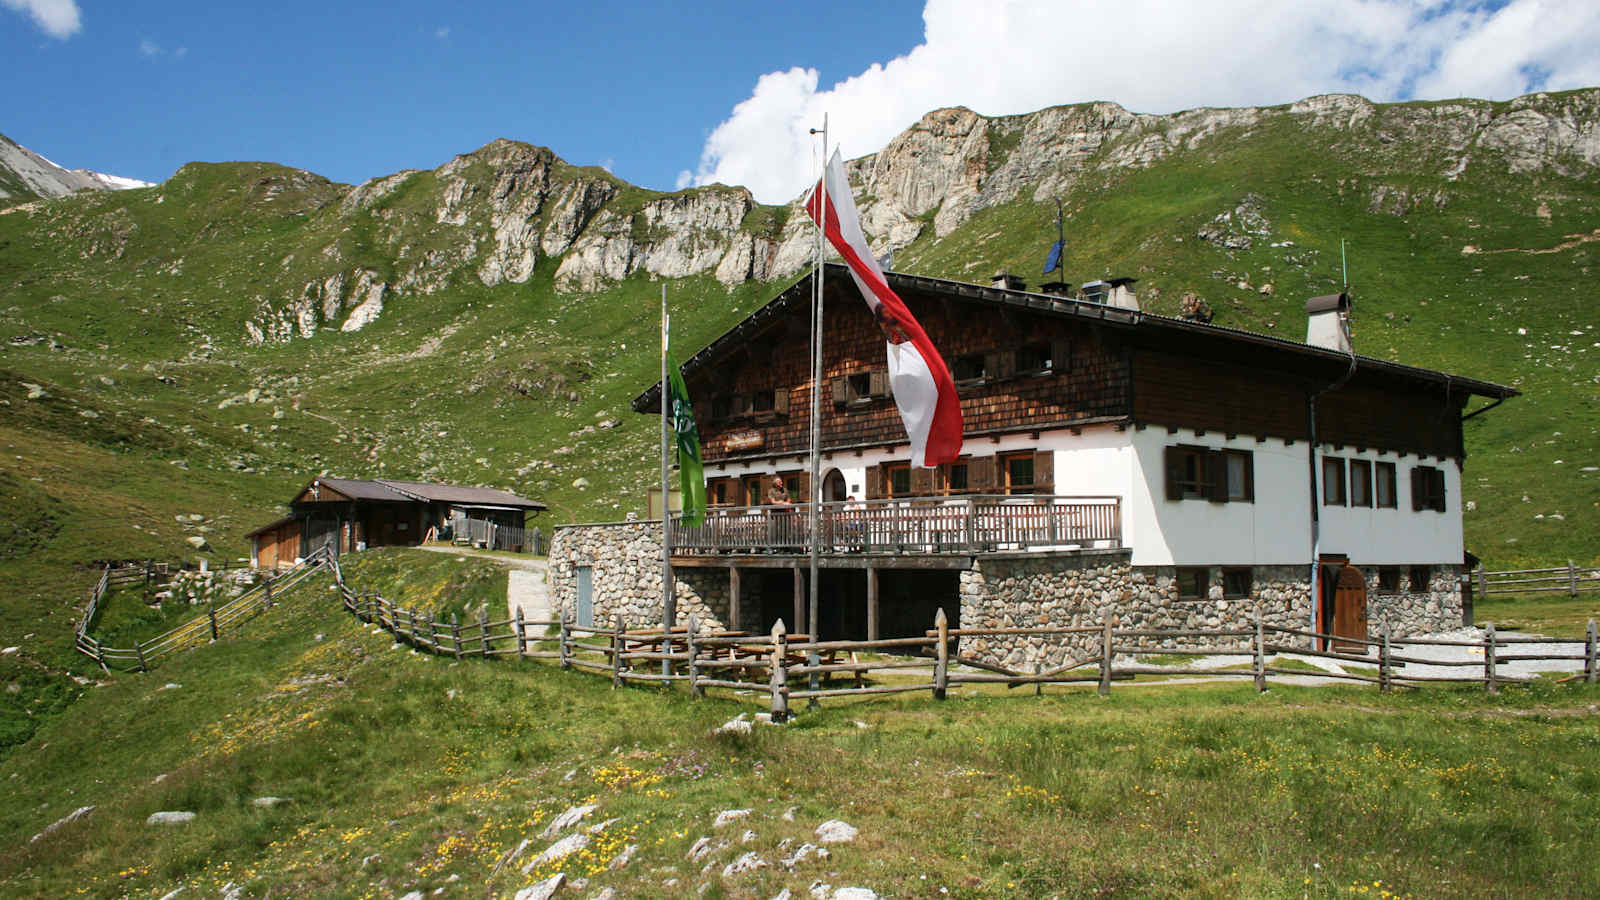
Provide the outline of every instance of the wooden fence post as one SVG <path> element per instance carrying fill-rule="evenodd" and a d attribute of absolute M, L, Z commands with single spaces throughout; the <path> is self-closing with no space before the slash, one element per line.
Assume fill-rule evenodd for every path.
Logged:
<path fill-rule="evenodd" d="M 135 649 L 139 667 L 139 671 L 143 673 L 148 671 L 147 663 L 141 642 L 135 640 Z"/>
<path fill-rule="evenodd" d="M 265 603 L 264 608 L 269 609 L 274 605 L 274 598 L 273 579 L 268 578 L 265 584 Z"/>
<path fill-rule="evenodd" d="M 517 657 L 523 656 L 526 650 L 526 638 L 525 623 L 521 606 L 519 604 L 515 609 L 514 619 L 517 644 Z"/>
<path fill-rule="evenodd" d="M 1103 612 L 1102 642 L 1098 692 L 1100 696 L 1109 696 L 1111 688 L 1111 678 L 1113 637 L 1112 632 L 1112 615 L 1108 606 Z"/>
<path fill-rule="evenodd" d="M 771 633 L 772 645 L 769 685 L 771 700 L 771 719 L 774 724 L 781 724 L 787 721 L 788 714 L 786 656 L 787 652 L 787 642 L 784 622 L 780 619 L 775 623 Z"/>
<path fill-rule="evenodd" d="M 1486 578 L 1484 567 L 1480 564 L 1476 571 L 1478 583 L 1478 594 L 1486 600 L 1488 596 Z"/>
<path fill-rule="evenodd" d="M 451 628 L 453 643 L 453 654 L 455 659 L 460 660 L 462 653 L 462 644 L 459 621 L 459 614 L 453 612 L 451 619 Z"/>
<path fill-rule="evenodd" d="M 1379 677 L 1380 691 L 1386 693 L 1391 690 L 1392 680 L 1392 673 L 1390 659 L 1390 625 L 1386 619 L 1382 625 L 1381 634 Z"/>
<path fill-rule="evenodd" d="M 936 644 L 936 663 L 934 673 L 933 695 L 935 699 L 944 700 L 947 694 L 948 678 L 948 635 L 949 629 L 947 616 L 942 606 L 937 609 L 935 620 Z"/>
<path fill-rule="evenodd" d="M 1568 568 L 1569 590 L 1571 596 L 1575 598 L 1578 594 L 1576 568 L 1573 560 L 1569 558 Z"/>
<path fill-rule="evenodd" d="M 1493 623 L 1487 623 L 1484 640 L 1485 644 L 1485 672 L 1486 688 L 1489 693 L 1498 693 L 1498 688 L 1496 672 L 1496 642 L 1495 627 Z"/>
<path fill-rule="evenodd" d="M 1254 611 L 1254 680 L 1256 689 L 1260 692 L 1265 692 L 1267 688 L 1265 668 L 1264 625 L 1259 600 Z"/>
<path fill-rule="evenodd" d="M 698 682 L 697 652 L 698 620 L 695 615 L 690 615 L 687 622 L 687 672 L 691 695 L 696 698 L 703 698 L 705 689 Z"/>
<path fill-rule="evenodd" d="M 1595 619 L 1590 619 L 1588 623 L 1586 637 L 1585 679 L 1586 683 L 1595 683 L 1597 675 L 1596 667 L 1597 661 L 1597 629 Z"/>
<path fill-rule="evenodd" d="M 611 638 L 611 649 L 613 673 L 613 688 L 621 687 L 623 681 L 622 677 L 624 640 L 623 637 L 623 619 L 621 613 L 615 613 L 614 618 L 614 626 Z"/>
<path fill-rule="evenodd" d="M 492 658 L 489 631 L 487 606 L 480 607 L 479 618 L 479 623 L 481 634 L 481 648 L 483 657 L 486 659 Z"/>
<path fill-rule="evenodd" d="M 214 603 L 208 603 L 208 616 L 212 641 L 217 641 L 219 636 L 218 625 L 215 610 Z"/>
<path fill-rule="evenodd" d="M 440 645 L 437 620 L 437 614 L 433 612 L 429 612 L 427 616 L 428 626 L 429 624 L 428 643 L 431 645 L 430 652 L 436 655 L 440 655 Z"/>
<path fill-rule="evenodd" d="M 571 650 L 570 643 L 571 635 L 566 614 L 564 610 L 560 612 L 559 623 L 559 660 L 561 669 L 571 669 Z"/>
<path fill-rule="evenodd" d="M 820 676 L 817 671 L 808 672 L 808 690 L 815 691 L 820 688 Z M 807 667 L 814 667 L 819 666 L 821 662 L 820 654 L 813 648 L 807 652 Z M 813 709 L 820 708 L 820 701 L 813 695 L 807 699 L 807 709 Z M 811 638 L 814 643 L 817 639 L 817 635 L 813 634 Z"/>

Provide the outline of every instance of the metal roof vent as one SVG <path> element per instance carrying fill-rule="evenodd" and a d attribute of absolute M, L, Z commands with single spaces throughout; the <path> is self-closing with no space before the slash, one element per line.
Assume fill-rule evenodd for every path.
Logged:
<path fill-rule="evenodd" d="M 1353 302 L 1346 291 L 1338 294 L 1315 297 L 1305 303 L 1305 309 L 1308 315 L 1308 321 L 1306 342 L 1310 345 L 1322 347 L 1345 353 L 1353 352 L 1349 326 L 1349 313 Z"/>
<path fill-rule="evenodd" d="M 1021 291 L 1025 289 L 1025 282 L 1022 277 L 1005 271 L 1001 271 L 992 277 L 991 286 L 996 289 Z"/>
<path fill-rule="evenodd" d="M 1071 298 L 1071 284 L 1066 282 L 1058 281 L 1043 282 L 1039 287 L 1040 292 L 1049 295 L 1067 298 Z"/>

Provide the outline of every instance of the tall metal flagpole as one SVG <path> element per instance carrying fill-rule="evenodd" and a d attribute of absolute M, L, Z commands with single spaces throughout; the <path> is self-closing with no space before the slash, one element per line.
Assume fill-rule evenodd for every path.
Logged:
<path fill-rule="evenodd" d="M 663 282 L 661 300 L 661 380 L 660 475 L 662 512 L 662 610 L 664 631 L 669 631 L 675 623 L 675 596 L 671 563 L 669 467 L 668 461 L 669 443 L 670 388 L 669 383 L 668 360 L 669 319 L 667 311 L 667 290 Z M 663 660 L 663 674 L 669 674 L 670 660 Z"/>
<path fill-rule="evenodd" d="M 810 438 L 809 581 L 809 599 L 806 629 L 813 641 L 820 640 L 819 623 L 819 590 L 818 563 L 822 488 L 820 478 L 820 411 L 823 304 L 824 300 L 824 260 L 828 158 L 827 117 L 825 112 L 822 130 L 822 176 L 819 182 L 822 192 L 819 203 L 817 251 L 811 346 L 812 351 Z"/>

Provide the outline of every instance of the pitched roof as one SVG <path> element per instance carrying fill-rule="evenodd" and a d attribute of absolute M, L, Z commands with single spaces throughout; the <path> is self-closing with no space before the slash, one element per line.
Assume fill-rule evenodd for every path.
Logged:
<path fill-rule="evenodd" d="M 1023 290 L 1010 290 L 943 279 L 888 272 L 885 277 L 896 291 L 939 295 L 1001 307 L 1024 308 L 1050 315 L 1076 318 L 1127 332 L 1154 343 L 1180 342 L 1191 349 L 1204 343 L 1234 351 L 1254 351 L 1256 360 L 1271 358 L 1295 367 L 1342 374 L 1352 359 L 1352 354 L 1265 334 Z M 682 364 L 686 376 L 713 363 L 731 349 L 742 344 L 795 303 L 810 303 L 812 273 L 808 273 Z M 1355 363 L 1363 370 L 1498 400 L 1521 394 L 1515 388 L 1453 374 L 1354 354 Z M 659 412 L 661 386 L 659 380 L 634 399 L 632 405 L 636 412 Z M 848 270 L 842 263 L 829 263 L 825 266 L 828 280 L 847 278 Z"/>
<path fill-rule="evenodd" d="M 450 503 L 466 506 L 496 506 L 543 510 L 547 508 L 546 504 L 517 496 L 508 492 L 489 488 L 391 480 L 358 480 L 319 476 L 311 484 L 325 486 L 351 499 L 392 502 L 410 502 L 421 501 Z"/>

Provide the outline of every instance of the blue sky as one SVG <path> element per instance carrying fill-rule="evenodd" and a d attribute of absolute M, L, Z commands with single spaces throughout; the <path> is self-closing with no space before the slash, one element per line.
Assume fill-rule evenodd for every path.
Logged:
<path fill-rule="evenodd" d="M 549 146 L 570 163 L 604 165 L 632 183 L 663 190 L 716 180 L 749 185 L 766 203 L 790 200 L 813 175 L 816 147 L 805 131 L 827 112 L 848 157 L 873 152 L 931 108 L 960 104 L 991 115 L 1104 98 L 1141 112 L 1286 102 L 1317 93 L 1351 90 L 1379 100 L 1457 96 L 1511 97 L 1528 90 L 1600 85 L 1600 4 L 1592 0 L 1215 0 L 1203 5 L 1167 0 L 896 0 L 806 3 L 718 2 L 693 4 L 456 2 L 215 4 L 176 0 L 0 0 L 0 53 L 9 75 L 0 132 L 64 165 L 159 182 L 188 160 L 260 159 L 290 164 L 349 183 L 407 168 L 429 168 L 501 136 Z"/>

